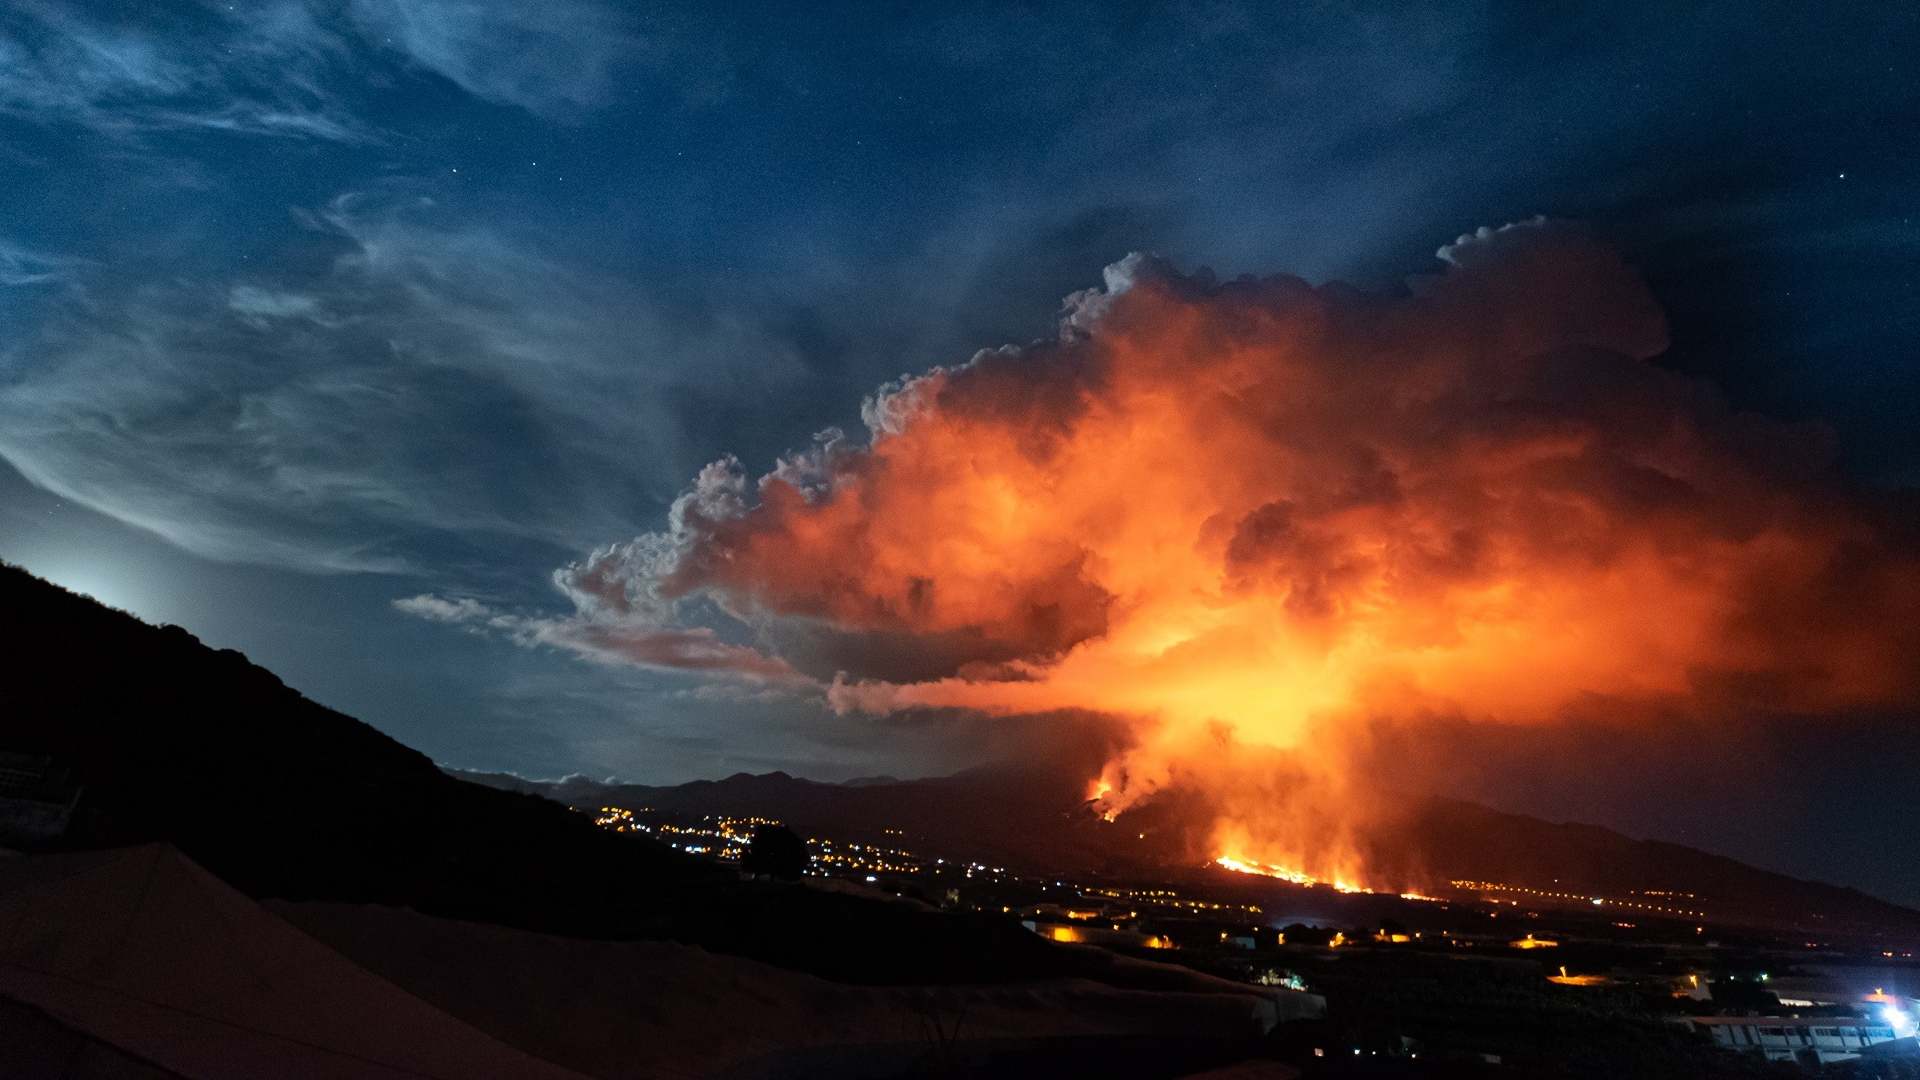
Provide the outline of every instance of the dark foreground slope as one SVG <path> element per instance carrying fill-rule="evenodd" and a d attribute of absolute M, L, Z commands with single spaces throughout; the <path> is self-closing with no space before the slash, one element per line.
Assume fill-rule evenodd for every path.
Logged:
<path fill-rule="evenodd" d="M 65 845 L 97 848 L 165 839 L 232 884 L 256 896 L 351 899 L 417 907 L 469 918 L 541 925 L 566 932 L 615 933 L 645 929 L 674 892 L 699 887 L 712 871 L 653 844 L 621 844 L 550 801 L 460 782 L 442 774 L 429 759 L 349 717 L 309 701 L 237 652 L 211 650 L 179 627 L 156 628 L 8 567 L 0 567 L 0 635 L 6 643 L 0 681 L 0 750 L 49 755 L 72 771 L 84 791 Z M 643 902 L 609 904 L 608 897 L 637 898 Z"/>
<path fill-rule="evenodd" d="M 1005 919 L 946 914 L 913 905 L 738 878 L 732 873 L 635 836 L 610 834 L 550 800 L 455 780 L 424 757 L 358 721 L 309 701 L 236 652 L 211 650 L 181 628 L 153 626 L 0 564 L 0 751 L 50 755 L 85 787 L 71 829 L 58 848 L 99 848 L 163 840 L 252 897 L 378 904 L 577 937 L 679 940 L 852 982 L 934 982 L 1080 975 L 1124 983 L 1103 953 L 1055 948 Z"/>
<path fill-rule="evenodd" d="M 958 1076 L 1059 1075 L 1029 1067 L 1069 1055 L 1106 1057 L 1100 1074 L 1119 1080 L 1158 1080 L 1254 1051 L 1281 1011 L 1271 991 L 1188 973 L 1174 992 L 1144 992 L 1077 980 L 957 987 L 857 987 L 676 943 L 589 941 L 432 917 L 392 907 L 251 901 L 164 843 L 0 860 L 0 1076 L 118 1080 L 180 1077 L 213 1080 L 457 1077 L 463 1080 L 652 1080 L 665 1077 L 920 1076 L 937 1064 L 978 1063 Z M 927 1024 L 939 1020 L 949 1040 L 930 1039 Z"/>
<path fill-rule="evenodd" d="M 269 909 L 370 970 L 444 1011 L 549 1061 L 598 1077 L 925 1075 L 933 1025 L 944 1024 L 968 1057 L 1014 1068 L 964 1070 L 964 1074 L 1151 1076 L 1156 1072 L 1123 1059 L 1171 1052 L 1191 1066 L 1200 1042 L 1212 1041 L 1215 1055 L 1246 1047 L 1276 1014 L 1272 992 L 1193 974 L 1166 992 L 1149 992 L 1070 980 L 930 988 L 853 986 L 674 943 L 581 941 L 370 906 L 273 903 Z M 1042 1072 L 1033 1065 L 1069 1051 L 1077 1056 L 1074 1069 Z"/>
<path fill-rule="evenodd" d="M 180 1076 L 212 1080 L 451 1077 L 467 1080 L 584 1080 L 435 1007 L 350 960 L 230 888 L 165 844 L 0 860 L 0 1002 L 13 1008 L 0 1010 L 0 1077 Z M 42 1024 L 20 1024 L 22 1009 L 35 1010 L 69 1034 L 59 1039 Z M 90 1066 L 49 1052 L 61 1050 L 109 1059 Z M 120 1067 L 128 1057 L 149 1067 L 127 1072 Z"/>

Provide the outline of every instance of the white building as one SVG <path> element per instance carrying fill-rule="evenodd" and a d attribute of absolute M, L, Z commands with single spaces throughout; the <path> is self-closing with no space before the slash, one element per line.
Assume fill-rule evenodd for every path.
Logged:
<path fill-rule="evenodd" d="M 1766 1017 L 1691 1017 L 1687 1022 L 1710 1033 L 1716 1044 L 1724 1048 L 1761 1055 L 1772 1061 L 1794 1061 L 1807 1066 L 1856 1059 L 1868 1046 L 1893 1041 L 1897 1036 L 1894 1027 L 1885 1021 L 1846 1017 Z"/>

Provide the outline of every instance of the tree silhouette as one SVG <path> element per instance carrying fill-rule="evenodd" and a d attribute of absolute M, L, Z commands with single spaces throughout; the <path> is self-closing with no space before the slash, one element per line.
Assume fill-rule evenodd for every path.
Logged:
<path fill-rule="evenodd" d="M 803 839 L 787 826 L 763 824 L 756 826 L 746 851 L 741 858 L 741 867 L 744 872 L 791 880 L 800 878 L 809 864 L 809 852 Z"/>

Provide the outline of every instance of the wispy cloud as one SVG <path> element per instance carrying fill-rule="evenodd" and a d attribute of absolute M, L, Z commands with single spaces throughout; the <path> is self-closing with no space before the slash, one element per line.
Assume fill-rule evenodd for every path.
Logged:
<path fill-rule="evenodd" d="M 376 133 L 351 115 L 328 87 L 330 71 L 348 61 L 344 41 L 314 18 L 307 6 L 287 0 L 232 9 L 227 15 L 181 7 L 143 21 L 98 22 L 61 7 L 27 0 L 0 12 L 0 113 L 34 122 L 75 124 L 113 136 L 188 129 L 349 142 L 374 141 Z"/>
<path fill-rule="evenodd" d="M 430 594 L 419 595 L 393 600 L 393 607 L 405 614 L 435 622 L 454 624 L 481 622 L 490 618 L 493 614 L 488 607 L 476 600 L 466 597 L 449 599 Z"/>
<path fill-rule="evenodd" d="M 390 142 L 393 134 L 367 108 L 379 88 L 407 78 L 442 78 L 474 98 L 531 112 L 549 120 L 576 120 L 612 99 L 625 80 L 657 76 L 673 50 L 663 34 L 642 34 L 639 22 L 620 5 L 586 0 L 554 0 L 536 5 L 474 0 L 275 0 L 233 5 L 179 3 L 143 5 L 132 15 L 94 17 L 48 0 L 23 0 L 0 7 L 0 114 L 36 123 L 77 125 L 117 138 L 187 129 L 344 143 Z M 711 72 L 672 83 L 697 97 Z"/>
<path fill-rule="evenodd" d="M 14 287 L 49 284 L 63 280 L 74 270 L 83 265 L 84 261 L 72 257 L 38 252 L 0 239 L 0 287 Z"/>
<path fill-rule="evenodd" d="M 334 256 L 276 269 L 138 283 L 90 280 L 85 296 L 53 298 L 33 330 L 0 348 L 0 453 L 37 484 L 208 557 L 321 571 L 390 571 L 458 565 L 470 551 L 519 552 L 536 565 L 658 511 L 688 467 L 684 429 L 700 420 L 675 411 L 676 386 L 754 374 L 773 388 L 805 373 L 788 342 L 750 320 L 687 312 L 655 300 L 640 283 L 586 273 L 496 228 L 458 221 L 424 198 L 347 196 L 303 215 L 309 245 Z M 70 269 L 27 252 L 0 248 L 0 279 L 27 284 Z"/>
<path fill-rule="evenodd" d="M 580 611 L 565 617 L 532 616 L 500 611 L 472 598 L 421 594 L 393 600 L 393 607 L 404 614 L 434 622 L 460 626 L 476 632 L 498 634 L 526 647 L 541 646 L 556 648 L 596 662 L 733 679 L 757 685 L 761 691 L 778 694 L 823 687 L 781 659 L 749 646 L 725 641 L 710 627 L 672 625 L 639 616 L 610 616 L 603 612 Z"/>
<path fill-rule="evenodd" d="M 600 104 L 612 89 L 619 63 L 642 52 L 644 44 L 630 18 L 613 8 L 574 0 L 552 0 L 538 5 L 457 0 L 351 0 L 352 17 L 370 40 L 404 53 L 413 64 L 444 77 L 474 96 L 549 116 L 563 115 Z"/>
<path fill-rule="evenodd" d="M 232 311 L 261 325 L 269 320 L 298 318 L 322 322 L 324 317 L 320 300 L 312 295 L 274 290 L 254 285 L 236 285 L 229 290 L 228 306 Z"/>

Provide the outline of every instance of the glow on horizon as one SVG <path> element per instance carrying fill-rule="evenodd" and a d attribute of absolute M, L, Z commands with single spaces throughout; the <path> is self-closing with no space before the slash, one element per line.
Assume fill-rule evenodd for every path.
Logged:
<path fill-rule="evenodd" d="M 151 621 L 150 617 L 143 609 L 152 598 L 137 587 L 131 587 L 119 574 L 98 565 L 56 565 L 24 565 L 27 571 L 67 590 L 93 599 L 105 605 Z"/>

